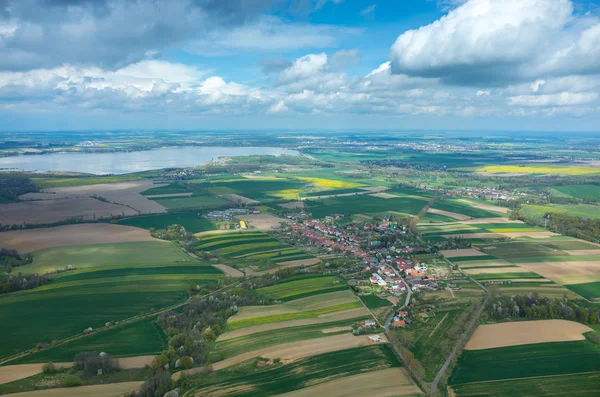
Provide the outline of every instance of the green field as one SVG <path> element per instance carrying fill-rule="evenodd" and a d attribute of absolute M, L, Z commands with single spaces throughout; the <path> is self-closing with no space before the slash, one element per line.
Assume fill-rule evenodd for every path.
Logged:
<path fill-rule="evenodd" d="M 526 217 L 541 220 L 548 213 L 559 213 L 579 217 L 596 219 L 600 219 L 600 206 L 589 204 L 563 204 L 539 205 L 523 204 L 521 207 L 521 211 Z"/>
<path fill-rule="evenodd" d="M 358 302 L 351 302 L 343 304 L 337 305 L 314 310 L 292 313 L 278 314 L 251 318 L 247 319 L 227 322 L 226 331 L 231 331 L 247 327 L 252 326 L 270 323 L 277 323 L 287 321 L 312 318 L 316 318 L 320 315 L 357 308 L 363 306 Z"/>
<path fill-rule="evenodd" d="M 187 185 L 179 183 L 172 183 L 165 186 L 157 187 L 149 189 L 140 193 L 143 195 L 162 195 L 175 194 L 188 193 L 193 192 L 185 186 Z"/>
<path fill-rule="evenodd" d="M 187 289 L 190 284 L 207 285 L 216 284 L 221 275 L 214 273 L 214 268 L 205 266 L 184 266 L 185 270 L 176 267 L 169 266 L 160 269 L 153 267 L 149 269 L 114 269 L 83 273 L 86 275 L 68 274 L 54 282 L 32 290 L 12 293 L 0 296 L 0 316 L 3 320 L 3 326 L 0 330 L 0 336 L 5 341 L 0 348 L 0 357 L 12 354 L 32 347 L 39 342 L 48 342 L 80 333 L 88 327 L 97 328 L 103 326 L 106 322 L 123 320 L 129 317 L 182 302 L 188 297 Z M 210 273 L 204 274 L 204 269 Z"/>
<path fill-rule="evenodd" d="M 137 227 L 147 229 L 153 228 L 158 229 L 163 229 L 171 225 L 176 224 L 182 225 L 185 228 L 187 232 L 196 233 L 207 231 L 216 230 L 217 226 L 209 220 L 202 217 L 203 214 L 198 212 L 197 210 L 192 210 L 188 211 L 178 211 L 155 215 L 139 216 L 128 218 L 118 221 L 119 224 Z"/>
<path fill-rule="evenodd" d="M 337 276 L 322 276 L 320 277 L 310 277 L 288 280 L 278 284 L 258 289 L 259 292 L 273 299 L 287 301 L 304 297 L 342 290 L 347 289 L 347 286 Z"/>
<path fill-rule="evenodd" d="M 376 214 L 390 212 L 394 212 L 415 215 L 419 213 L 425 206 L 430 199 L 424 196 L 421 197 L 412 195 L 404 197 L 392 198 L 381 198 L 368 195 L 359 195 L 357 196 L 348 196 L 331 198 L 317 201 L 306 200 L 305 203 L 312 214 L 315 218 L 322 218 L 336 214 L 341 214 L 348 216 L 365 213 L 366 214 Z"/>
<path fill-rule="evenodd" d="M 573 284 L 565 285 L 565 287 L 579 295 L 589 300 L 598 300 L 600 297 L 600 282 L 588 282 L 590 283 Z"/>
<path fill-rule="evenodd" d="M 366 372 L 401 366 L 391 350 L 387 345 L 376 345 L 344 350 L 312 356 L 307 358 L 296 360 L 291 363 L 259 371 L 249 369 L 256 367 L 253 360 L 248 363 L 215 372 L 209 375 L 201 375 L 192 377 L 188 381 L 193 385 L 197 385 L 195 389 L 200 395 L 205 394 L 212 390 L 225 391 L 228 396 L 250 396 L 255 397 L 276 395 L 289 392 L 328 381 Z"/>
<path fill-rule="evenodd" d="M 501 381 L 481 382 L 464 384 L 453 386 L 456 397 L 502 397 L 506 396 L 519 397 L 528 397 L 532 396 L 541 397 L 566 396 L 574 395 L 584 397 L 592 397 L 598 395 L 598 385 L 600 385 L 600 372 L 593 372 L 589 373 L 550 376 L 532 377 L 521 379 L 513 379 Z"/>
<path fill-rule="evenodd" d="M 554 186 L 548 187 L 553 195 L 559 197 L 566 197 L 577 198 L 585 200 L 589 200 L 598 201 L 600 197 L 600 185 L 589 185 L 584 184 L 580 185 L 570 185 Z"/>
<path fill-rule="evenodd" d="M 376 309 L 384 307 L 389 307 L 393 306 L 391 302 L 386 299 L 379 298 L 378 296 L 374 295 L 364 295 L 366 296 L 361 296 L 359 297 L 363 302 L 367 308 L 372 309 Z"/>
<path fill-rule="evenodd" d="M 310 259 L 315 257 L 286 244 L 282 243 L 278 240 L 262 232 L 239 232 L 235 233 L 209 234 L 202 236 L 199 241 L 195 246 L 195 250 L 200 254 L 203 252 L 210 252 L 215 253 L 234 262 L 237 267 L 242 268 L 249 266 L 255 266 L 259 268 L 272 267 L 281 262 L 304 259 Z"/>
<path fill-rule="evenodd" d="M 465 350 L 461 356 L 451 376 L 449 383 L 455 385 L 476 382 L 542 376 L 572 374 L 596 371 L 600 371 L 600 345 L 584 340 L 585 341 L 542 343 L 482 350 Z"/>
<path fill-rule="evenodd" d="M 78 269 L 94 267 L 117 266 L 129 267 L 139 265 L 148 265 L 166 263 L 196 263 L 197 261 L 169 242 L 155 241 L 151 242 L 140 242 L 85 245 L 50 248 L 33 252 L 34 259 L 33 263 L 20 267 L 19 270 L 25 274 L 37 273 L 41 274 L 71 265 Z"/>
<path fill-rule="evenodd" d="M 156 322 L 156 318 L 152 317 L 120 326 L 114 326 L 105 331 L 85 337 L 29 355 L 9 363 L 12 364 L 49 362 L 69 362 L 79 353 L 85 351 L 105 352 L 114 357 L 125 357 L 158 354 L 167 347 L 167 340 L 160 326 Z"/>
<path fill-rule="evenodd" d="M 0 358 L 34 347 L 36 343 L 46 343 L 80 333 L 88 327 L 97 328 L 110 321 L 117 321 L 182 302 L 188 297 L 187 291 L 190 284 L 205 285 L 215 285 L 223 275 L 219 270 L 190 257 L 172 244 L 167 242 L 146 242 L 60 247 L 34 252 L 34 263 L 22 267 L 23 271 L 40 273 L 69 265 L 76 266 L 76 270 L 56 274 L 55 280 L 35 289 L 0 295 L 0 317 L 4 321 L 0 331 L 0 336 L 4 342 L 0 347 Z M 132 350 L 145 350 L 147 344 L 140 338 L 141 347 L 132 345 Z"/>
<path fill-rule="evenodd" d="M 169 210 L 196 209 L 213 209 L 227 206 L 231 206 L 232 203 L 226 200 L 206 194 L 200 194 L 187 197 L 174 197 L 154 199 L 155 201 Z"/>

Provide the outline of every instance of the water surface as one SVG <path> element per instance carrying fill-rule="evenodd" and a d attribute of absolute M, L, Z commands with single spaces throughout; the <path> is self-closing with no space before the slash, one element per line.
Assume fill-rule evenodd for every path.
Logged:
<path fill-rule="evenodd" d="M 174 168 L 198 166 L 221 157 L 256 155 L 297 155 L 298 151 L 281 148 L 267 147 L 174 147 L 151 150 L 131 152 L 97 153 L 57 153 L 41 155 L 25 155 L 0 158 L 0 169 L 44 172 L 53 171 L 66 171 L 101 175 L 110 174 L 122 174 L 167 168 Z"/>

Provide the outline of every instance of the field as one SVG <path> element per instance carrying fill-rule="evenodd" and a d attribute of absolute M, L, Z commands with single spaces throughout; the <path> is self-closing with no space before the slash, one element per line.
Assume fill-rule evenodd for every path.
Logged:
<path fill-rule="evenodd" d="M 554 186 L 548 187 L 550 190 L 553 196 L 561 197 L 580 198 L 578 199 L 598 201 L 600 197 L 600 185 L 589 185 L 584 184 L 580 185 L 570 185 Z"/>
<path fill-rule="evenodd" d="M 463 397 L 498 397 L 507 396 L 522 397 L 533 396 L 540 397 L 563 396 L 571 395 L 575 389 L 577 396 L 588 397 L 596 396 L 598 392 L 598 384 L 600 384 L 600 372 L 587 373 L 547 376 L 533 377 L 485 382 L 479 382 L 456 385 L 452 386 L 456 396 Z"/>
<path fill-rule="evenodd" d="M 76 270 L 60 273 L 54 281 L 32 290 L 16 292 L 0 296 L 0 316 L 4 319 L 0 335 L 5 342 L 0 348 L 0 358 L 32 347 L 37 343 L 46 343 L 80 333 L 88 327 L 97 328 L 110 321 L 119 321 L 137 315 L 186 301 L 189 283 L 201 285 L 216 284 L 222 276 L 220 270 L 202 263 L 190 257 L 169 242 L 143 242 L 137 243 L 103 244 L 52 248 L 34 252 L 34 263 L 22 267 L 23 272 L 41 272 L 50 271 L 70 265 L 75 266 Z M 132 350 L 141 351 L 148 350 L 148 342 L 143 338 L 134 337 L 141 345 L 116 344 L 112 352 L 116 355 L 130 355 Z"/>
<path fill-rule="evenodd" d="M 129 393 L 139 389 L 143 382 L 139 381 L 135 381 L 133 382 L 125 382 L 76 387 L 66 388 L 59 388 L 43 390 L 32 391 L 14 394 L 15 396 L 22 397 L 78 397 L 82 396 L 97 397 L 120 397 L 127 393 Z"/>
<path fill-rule="evenodd" d="M 214 197 L 208 194 L 200 194 L 196 195 L 181 197 L 157 198 L 153 200 L 169 210 L 198 209 L 213 209 L 227 206 L 231 204 L 229 201 L 222 199 L 218 197 Z"/>
<path fill-rule="evenodd" d="M 215 233 L 217 234 L 203 234 L 200 238 L 195 248 L 198 254 L 205 252 L 215 253 L 226 259 L 231 260 L 238 268 L 245 268 L 251 266 L 258 269 L 265 268 L 275 268 L 277 264 L 296 260 L 309 259 L 315 258 L 311 255 L 303 252 L 289 245 L 282 243 L 266 234 L 261 232 L 247 231 L 249 232 Z"/>
<path fill-rule="evenodd" d="M 557 375 L 573 374 L 600 371 L 600 346 L 587 340 L 582 341 L 541 343 L 480 350 L 465 350 L 462 355 L 450 379 L 450 385 L 460 385 L 475 382 Z"/>
<path fill-rule="evenodd" d="M 378 394 L 374 390 L 370 395 L 380 396 L 393 395 L 397 396 L 410 395 L 419 395 L 419 391 L 401 369 L 400 364 L 387 346 L 383 345 L 373 345 L 317 354 L 306 358 L 301 358 L 288 364 L 265 366 L 263 370 L 254 370 L 249 373 L 250 369 L 255 367 L 255 361 L 244 363 L 236 367 L 217 371 L 207 377 L 194 377 L 190 380 L 198 385 L 195 390 L 205 396 L 267 396 L 283 394 L 310 387 L 314 388 L 307 391 L 330 390 L 341 395 L 358 395 L 342 393 L 347 388 L 358 383 L 368 375 L 374 379 L 379 379 L 384 375 L 388 375 L 388 380 L 383 383 L 381 387 L 388 387 L 392 394 Z M 385 372 L 378 376 L 379 371 L 384 371 L 395 368 L 395 371 Z M 357 379 L 352 377 L 361 374 L 365 375 Z M 336 383 L 345 381 L 350 383 Z M 396 390 L 391 386 L 398 386 Z M 290 394 L 295 395 L 300 392 Z"/>
<path fill-rule="evenodd" d="M 322 277 L 315 277 L 303 278 L 295 280 L 286 281 L 272 286 L 262 288 L 257 291 L 271 298 L 284 301 L 291 300 L 314 295 L 346 289 L 347 287 L 337 276 L 324 276 Z"/>
<path fill-rule="evenodd" d="M 563 320 L 539 320 L 535 321 L 528 321 L 480 325 L 476 330 L 465 347 L 465 350 L 478 350 L 521 345 L 550 342 L 560 342 L 585 340 L 584 334 L 593 330 L 589 327 L 580 323 Z"/>
<path fill-rule="evenodd" d="M 63 246 L 71 246 L 85 244 L 97 244 L 131 242 L 142 242 L 155 241 L 147 231 L 131 227 L 109 224 L 78 224 L 76 225 L 68 225 L 51 228 L 43 228 L 13 231 L 4 232 L 0 233 L 0 247 L 7 248 L 12 248 L 22 253 Z"/>
<path fill-rule="evenodd" d="M 132 226 L 145 229 L 155 228 L 156 229 L 163 229 L 171 225 L 176 224 L 182 225 L 186 230 L 187 232 L 196 233 L 207 231 L 216 230 L 217 226 L 209 220 L 202 217 L 203 214 L 194 209 L 189 211 L 180 211 L 154 215 L 140 216 L 128 218 L 119 221 L 119 224 Z"/>
<path fill-rule="evenodd" d="M 520 207 L 523 214 L 529 218 L 536 219 L 542 219 L 548 213 L 559 213 L 586 218 L 599 219 L 600 217 L 600 207 L 592 204 L 563 204 L 541 205 L 535 205 L 525 204 Z"/>
<path fill-rule="evenodd" d="M 474 218 L 491 218 L 501 216 L 505 213 L 504 209 L 497 208 L 493 209 L 495 207 L 479 208 L 477 207 L 478 203 L 473 202 L 460 199 L 450 198 L 445 198 L 436 202 L 430 207 L 434 209 L 462 215 Z"/>
<path fill-rule="evenodd" d="M 10 364 L 57 362 L 70 362 L 79 352 L 86 351 L 106 352 L 114 357 L 125 357 L 154 355 L 158 354 L 167 347 L 166 337 L 156 322 L 154 317 L 119 326 L 114 326 L 108 330 L 69 342 L 65 344 L 50 348 L 10 362 Z"/>
<path fill-rule="evenodd" d="M 118 243 L 110 244 L 95 244 L 50 248 L 37 251 L 33 253 L 34 259 L 33 263 L 23 266 L 19 270 L 26 274 L 37 273 L 42 274 L 60 269 L 70 265 L 78 269 L 97 267 L 118 266 L 129 267 L 137 265 L 141 266 L 165 263 L 173 263 L 190 264 L 196 261 L 171 243 L 160 241 L 147 242 Z"/>
<path fill-rule="evenodd" d="M 422 195 L 415 194 L 414 189 L 404 193 L 399 191 L 387 193 L 395 193 L 396 198 L 386 198 L 376 197 L 372 195 L 359 195 L 339 197 L 323 199 L 318 201 L 306 200 L 305 204 L 314 217 L 321 218 L 335 214 L 341 214 L 348 216 L 358 214 L 380 214 L 392 212 L 410 215 L 416 215 L 422 210 L 430 199 L 430 192 L 422 192 Z"/>
<path fill-rule="evenodd" d="M 480 172 L 494 174 L 530 174 L 553 175 L 583 175 L 600 173 L 600 169 L 594 167 L 582 166 L 566 166 L 546 164 L 547 165 L 490 165 L 469 169 L 460 169 L 463 171 L 467 171 Z"/>

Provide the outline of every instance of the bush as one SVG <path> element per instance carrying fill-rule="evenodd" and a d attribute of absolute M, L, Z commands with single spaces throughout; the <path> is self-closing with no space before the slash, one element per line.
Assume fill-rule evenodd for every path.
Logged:
<path fill-rule="evenodd" d="M 42 372 L 45 374 L 52 374 L 58 371 L 52 362 L 47 362 L 49 363 L 45 363 L 42 368 Z"/>
<path fill-rule="evenodd" d="M 81 378 L 75 375 L 68 375 L 60 380 L 60 386 L 63 387 L 70 387 L 81 386 L 83 382 Z"/>
<path fill-rule="evenodd" d="M 161 396 L 173 389 L 173 383 L 170 374 L 166 371 L 161 371 L 152 377 L 146 380 L 139 391 L 139 395 L 143 397 L 150 397 Z"/>

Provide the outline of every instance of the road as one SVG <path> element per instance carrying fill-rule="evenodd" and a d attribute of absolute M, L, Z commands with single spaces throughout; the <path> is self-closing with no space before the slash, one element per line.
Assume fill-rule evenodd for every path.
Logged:
<path fill-rule="evenodd" d="M 407 288 L 407 293 L 406 298 L 404 304 L 398 309 L 400 310 L 404 308 L 409 305 L 412 293 L 411 289 L 407 282 L 405 280 L 394 267 L 390 266 L 395 273 L 397 277 L 400 277 Z M 384 327 L 385 328 L 385 332 L 387 333 L 389 332 L 389 328 L 390 326 L 395 313 L 395 311 L 392 311 L 386 320 Z"/>

